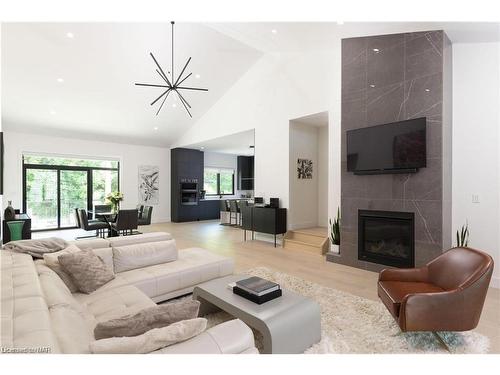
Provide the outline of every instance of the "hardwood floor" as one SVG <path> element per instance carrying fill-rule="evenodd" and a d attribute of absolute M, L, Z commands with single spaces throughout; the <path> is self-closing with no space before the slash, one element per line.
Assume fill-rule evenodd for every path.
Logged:
<path fill-rule="evenodd" d="M 179 249 L 191 247 L 202 247 L 222 255 L 230 256 L 235 259 L 236 272 L 259 266 L 264 266 L 306 279 L 320 284 L 373 300 L 378 300 L 376 286 L 378 274 L 372 272 L 327 262 L 323 256 L 296 250 L 286 250 L 280 247 L 274 248 L 272 242 L 260 240 L 264 237 L 257 234 L 257 240 L 244 242 L 242 229 L 219 225 L 219 221 L 206 221 L 190 223 L 163 223 L 140 228 L 141 232 L 164 231 L 171 233 L 176 240 Z M 477 331 L 489 337 L 491 342 L 490 353 L 500 353 L 500 289 L 490 288 L 487 297 L 479 325 Z M 75 238 L 75 233 L 63 233 L 68 231 L 58 231 L 49 235 L 57 235 L 70 239 Z M 42 237 L 49 236 L 46 231 Z"/>

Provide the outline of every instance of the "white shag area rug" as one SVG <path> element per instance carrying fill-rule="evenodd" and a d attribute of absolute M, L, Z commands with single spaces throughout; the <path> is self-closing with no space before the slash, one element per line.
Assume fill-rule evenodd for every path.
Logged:
<path fill-rule="evenodd" d="M 306 354 L 329 354 L 380 353 L 390 354 L 403 353 L 428 353 L 447 354 L 448 352 L 431 332 L 425 332 L 403 333 L 383 304 L 378 301 L 373 301 L 307 281 L 303 279 L 262 267 L 258 267 L 244 272 L 247 274 L 261 277 L 278 283 L 283 287 L 314 300 L 321 306 L 321 319 L 322 337 L 321 341 L 305 351 Z M 487 353 L 489 348 L 489 339 L 485 336 L 470 330 L 469 332 L 440 332 L 440 335 L 446 343 L 451 353 L 463 353 L 478 354 Z M 224 312 L 207 315 L 208 328 L 234 318 Z M 254 331 L 257 348 L 261 347 L 260 333 Z"/>

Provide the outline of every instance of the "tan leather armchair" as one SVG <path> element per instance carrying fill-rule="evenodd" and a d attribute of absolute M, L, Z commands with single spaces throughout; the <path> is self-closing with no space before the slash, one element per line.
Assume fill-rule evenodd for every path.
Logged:
<path fill-rule="evenodd" d="M 470 248 L 452 248 L 422 267 L 413 269 L 386 269 L 380 272 L 378 283 L 378 295 L 399 325 L 402 331 L 467 331 L 475 328 L 478 324 L 492 274 L 494 265 L 493 259 L 486 253 Z"/>

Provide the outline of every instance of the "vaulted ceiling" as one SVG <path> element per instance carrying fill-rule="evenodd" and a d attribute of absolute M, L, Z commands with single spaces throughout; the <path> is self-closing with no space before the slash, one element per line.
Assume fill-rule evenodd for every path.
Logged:
<path fill-rule="evenodd" d="M 211 107 L 236 80 L 260 57 L 261 52 L 201 24 L 179 23 L 175 24 L 175 73 L 177 77 L 188 58 L 193 57 L 186 72 L 194 72 L 182 85 L 209 88 L 208 92 L 191 91 L 182 93 L 192 106 L 193 119 L 189 117 L 176 95 L 170 95 L 158 117 L 156 113 L 159 103 L 150 107 L 151 102 L 162 93 L 162 89 L 134 86 L 135 81 L 163 84 L 149 53 L 153 52 L 166 74 L 171 69 L 171 38 L 170 23 L 74 23 L 70 24 L 52 23 L 16 23 L 2 25 L 2 120 L 5 130 L 11 129 L 118 142 L 167 146 Z"/>
<path fill-rule="evenodd" d="M 498 42 L 500 38 L 499 23 L 348 23 L 341 25 L 334 23 L 177 23 L 175 29 L 175 72 L 179 73 L 188 57 L 192 57 L 188 71 L 194 74 L 184 83 L 189 86 L 206 87 L 208 92 L 190 91 L 185 96 L 192 106 L 193 119 L 189 117 L 175 94 L 169 97 L 159 115 L 155 116 L 159 103 L 150 107 L 151 102 L 162 93 L 162 88 L 149 88 L 134 86 L 135 81 L 163 84 L 148 53 L 153 52 L 166 73 L 170 70 L 171 48 L 170 23 L 3 23 L 1 33 L 2 122 L 5 130 L 15 130 L 127 143 L 168 146 L 176 140 L 222 97 L 227 90 L 266 52 L 281 51 L 302 51 L 306 49 L 329 49 L 339 38 L 444 28 L 452 42 Z"/>

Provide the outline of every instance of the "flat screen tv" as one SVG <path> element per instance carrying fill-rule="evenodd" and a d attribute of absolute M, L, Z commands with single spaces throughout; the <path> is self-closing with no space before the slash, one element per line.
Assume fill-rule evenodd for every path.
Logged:
<path fill-rule="evenodd" d="M 403 173 L 417 172 L 419 168 L 426 167 L 426 117 L 413 119 L 347 131 L 347 170 L 356 174 L 370 174 Z"/>

